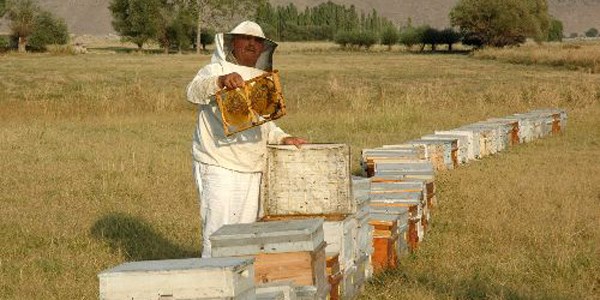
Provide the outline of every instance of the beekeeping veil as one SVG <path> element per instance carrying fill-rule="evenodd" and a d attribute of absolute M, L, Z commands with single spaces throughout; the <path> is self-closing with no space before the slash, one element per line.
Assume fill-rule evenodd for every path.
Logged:
<path fill-rule="evenodd" d="M 261 38 L 263 41 L 263 50 L 256 63 L 255 68 L 265 71 L 272 71 L 272 59 L 275 49 L 278 45 L 273 41 L 265 37 L 261 27 L 257 23 L 250 21 L 244 21 L 238 25 L 229 33 L 220 33 L 216 34 L 215 39 L 216 48 L 211 61 L 214 63 L 221 61 L 227 61 L 227 56 L 232 54 L 233 48 L 233 37 L 238 34 L 243 35 L 247 35 Z"/>

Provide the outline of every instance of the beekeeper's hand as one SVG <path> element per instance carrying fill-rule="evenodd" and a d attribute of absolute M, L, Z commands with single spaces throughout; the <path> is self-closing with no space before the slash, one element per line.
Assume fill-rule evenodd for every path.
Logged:
<path fill-rule="evenodd" d="M 294 145 L 298 148 L 301 148 L 301 145 L 304 144 L 308 143 L 308 141 L 306 139 L 298 137 L 287 137 L 282 140 L 282 144 L 287 145 Z"/>
<path fill-rule="evenodd" d="M 234 89 L 243 87 L 246 84 L 240 74 L 234 72 L 224 75 L 218 77 L 218 84 L 220 88 L 224 88 L 225 87 L 229 89 Z"/>

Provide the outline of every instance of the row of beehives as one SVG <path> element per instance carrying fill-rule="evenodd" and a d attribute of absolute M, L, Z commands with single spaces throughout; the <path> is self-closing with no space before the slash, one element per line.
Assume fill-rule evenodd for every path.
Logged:
<path fill-rule="evenodd" d="M 306 145 L 299 149 L 293 146 L 269 146 L 268 169 L 265 173 L 265 183 L 263 199 L 264 215 L 258 223 L 225 225 L 210 237 L 212 245 L 212 258 L 151 261 L 126 263 L 99 274 L 101 299 L 327 299 L 350 299 L 355 297 L 371 274 L 372 228 L 369 224 L 368 180 L 358 180 L 353 186 L 350 173 L 350 150 L 348 145 Z"/>
<path fill-rule="evenodd" d="M 371 216 L 371 223 L 375 226 L 373 264 L 376 270 L 395 267 L 398 256 L 415 249 L 423 239 L 436 201 L 433 179 L 436 171 L 453 169 L 464 163 L 496 153 L 516 144 L 528 142 L 541 137 L 561 132 L 566 127 L 567 117 L 565 110 L 553 109 L 545 109 L 499 118 L 494 118 L 450 130 L 440 131 L 397 145 L 386 145 L 382 147 L 362 150 L 361 163 L 365 176 L 369 177 L 371 182 L 370 196 Z"/>
<path fill-rule="evenodd" d="M 461 163 L 497 152 L 511 145 L 561 131 L 566 126 L 566 113 L 560 110 L 542 110 L 478 123 L 424 137 L 404 144 L 364 150 L 362 160 L 366 177 L 350 176 L 350 151 L 346 145 L 306 145 L 300 149 L 290 146 L 271 146 L 269 150 L 263 199 L 264 215 L 262 222 L 224 226 L 211 237 L 214 258 L 158 261 L 127 263 L 100 274 L 100 299 L 111 299 L 351 299 L 357 296 L 366 280 L 375 272 L 396 266 L 398 257 L 408 251 L 416 249 L 424 237 L 435 200 L 434 171 L 455 168 Z"/>

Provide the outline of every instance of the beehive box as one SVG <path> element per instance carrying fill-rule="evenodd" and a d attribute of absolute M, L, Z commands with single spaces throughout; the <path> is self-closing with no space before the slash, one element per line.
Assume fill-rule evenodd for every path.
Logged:
<path fill-rule="evenodd" d="M 368 149 L 363 149 L 361 153 L 361 167 L 364 175 L 371 178 L 374 174 L 374 169 L 375 161 L 394 162 L 403 162 L 417 160 L 424 160 L 426 159 L 424 147 L 414 147 L 406 145 L 404 146 Z"/>
<path fill-rule="evenodd" d="M 480 141 L 480 156 L 485 157 L 497 153 L 499 148 L 498 145 L 498 141 L 500 138 L 499 133 L 499 129 L 496 127 L 484 126 L 471 124 L 455 129 L 457 130 L 466 131 L 470 131 L 478 134 Z"/>
<path fill-rule="evenodd" d="M 520 143 L 519 130 L 520 132 L 519 124 L 519 120 L 514 120 L 503 118 L 490 118 L 485 121 L 486 123 L 490 123 L 502 125 L 504 127 L 506 135 L 507 143 L 508 146 L 512 146 L 516 145 Z"/>
<path fill-rule="evenodd" d="M 467 161 L 474 160 L 480 158 L 480 138 L 478 132 L 469 131 L 453 130 L 446 131 L 435 131 L 435 135 L 440 135 L 454 137 L 464 137 L 464 142 L 466 143 L 467 153 Z"/>
<path fill-rule="evenodd" d="M 394 180 L 382 180 L 379 178 L 373 178 L 372 189 L 372 194 L 381 194 L 384 196 L 387 194 L 410 193 L 422 193 L 422 200 L 421 205 L 424 206 L 422 223 L 425 229 L 431 221 L 431 211 L 436 204 L 435 187 L 433 180 L 418 180 L 414 179 L 393 181 Z M 418 196 L 417 194 L 413 194 L 411 195 Z"/>
<path fill-rule="evenodd" d="M 530 119 L 525 116 L 521 115 L 510 115 L 505 117 L 502 119 L 515 120 L 518 122 L 519 131 L 518 133 L 519 139 L 519 143 L 526 143 L 531 141 L 535 138 L 534 133 L 534 127 L 533 123 Z"/>
<path fill-rule="evenodd" d="M 287 281 L 292 281 L 297 285 L 314 285 L 320 292 L 328 288 L 326 273 L 326 261 L 323 225 L 323 219 L 307 219 L 305 220 L 281 221 L 226 225 L 217 230 L 210 238 L 212 245 L 212 256 L 217 257 L 253 256 L 255 260 L 255 282 L 259 284 L 268 282 Z"/>
<path fill-rule="evenodd" d="M 366 210 L 364 214 L 360 215 L 355 215 L 356 221 L 358 226 L 353 237 L 355 241 L 354 256 L 355 259 L 361 257 L 365 255 L 369 256 L 373 253 L 372 240 L 372 228 L 369 222 L 369 208 L 370 207 L 366 206 Z"/>
<path fill-rule="evenodd" d="M 341 296 L 340 284 L 343 277 L 342 269 L 340 268 L 339 253 L 327 253 L 327 269 L 328 281 L 330 285 L 330 289 L 329 298 L 331 300 L 339 300 Z"/>
<path fill-rule="evenodd" d="M 255 292 L 253 258 L 193 258 L 191 259 L 180 259 L 145 261 L 125 263 L 114 268 L 102 272 L 98 275 L 99 279 L 100 299 L 106 300 L 119 299 L 185 299 L 255 299 Z"/>
<path fill-rule="evenodd" d="M 370 217 L 369 223 L 373 228 L 373 236 L 372 240 L 374 251 L 371 259 L 373 267 L 375 273 L 378 273 L 384 270 L 397 267 L 398 253 L 398 246 L 397 248 L 399 230 L 398 229 L 398 223 L 400 216 L 396 215 L 376 215 Z"/>
<path fill-rule="evenodd" d="M 443 156 L 444 170 L 449 170 L 453 169 L 458 166 L 458 146 L 456 142 L 453 142 L 441 140 L 434 140 L 417 139 L 407 142 L 407 144 L 418 145 L 437 145 L 441 148 L 443 152 Z"/>
<path fill-rule="evenodd" d="M 488 123 L 497 123 L 506 126 L 508 137 L 508 143 L 511 147 L 518 144 L 521 143 L 521 138 L 519 135 L 521 131 L 520 124 L 519 120 L 510 119 L 504 118 L 492 118 L 485 121 Z"/>
<path fill-rule="evenodd" d="M 293 282 L 289 281 L 282 281 L 276 282 L 264 283 L 256 286 L 256 299 L 273 300 L 277 299 L 286 300 L 296 300 L 296 295 Z"/>
<path fill-rule="evenodd" d="M 389 206 L 371 207 L 371 216 L 381 216 L 385 215 L 394 216 L 400 216 L 399 228 L 401 232 L 404 232 L 404 235 L 400 235 L 400 237 L 404 238 L 405 244 L 410 252 L 417 250 L 419 242 L 423 240 L 424 236 L 424 232 L 422 228 L 421 221 L 422 212 L 420 211 L 418 203 L 408 207 L 404 206 Z"/>
<path fill-rule="evenodd" d="M 375 164 L 375 176 L 380 177 L 390 176 L 397 175 L 401 175 L 405 178 L 428 179 L 434 180 L 435 175 L 433 165 L 427 161 L 414 161 L 412 162 L 397 163 L 377 162 Z"/>
<path fill-rule="evenodd" d="M 426 140 L 438 140 L 447 141 L 452 143 L 456 143 L 457 150 L 456 153 L 457 164 L 465 164 L 468 160 L 468 141 L 467 137 L 463 136 L 435 134 L 427 135 L 421 137 L 421 139 Z"/>
<path fill-rule="evenodd" d="M 354 281 L 355 277 L 355 273 L 357 272 L 357 268 L 355 264 L 354 264 L 342 272 L 342 279 L 340 283 L 340 289 L 341 299 L 348 300 L 355 299 L 360 291 L 360 286 L 355 285 Z"/>
<path fill-rule="evenodd" d="M 341 221 L 326 221 L 323 225 L 325 240 L 327 243 L 326 252 L 331 253 L 339 253 L 340 267 L 345 268 L 352 264 L 355 257 L 354 255 L 356 246 L 354 238 L 358 229 L 357 221 L 352 214 Z"/>
<path fill-rule="evenodd" d="M 416 148 L 420 151 L 425 153 L 425 159 L 431 162 L 434 167 L 435 171 L 446 170 L 449 168 L 445 162 L 451 160 L 450 156 L 446 157 L 446 154 L 450 155 L 450 152 L 446 153 L 446 149 L 445 145 L 441 144 L 434 143 L 428 142 L 419 143 L 418 140 L 415 142 L 409 142 L 404 144 L 388 145 L 384 145 L 381 147 L 385 149 L 389 148 L 391 149 L 409 147 Z"/>
<path fill-rule="evenodd" d="M 320 300 L 327 299 L 328 296 L 330 291 L 330 287 L 331 286 L 327 285 L 326 289 L 321 290 L 316 288 L 315 286 L 302 286 L 296 287 L 294 288 L 297 300 Z"/>
<path fill-rule="evenodd" d="M 566 110 L 557 108 L 545 108 L 543 109 L 539 109 L 531 111 L 531 113 L 547 114 L 552 116 L 552 133 L 555 134 L 562 132 L 566 130 L 568 117 Z"/>
<path fill-rule="evenodd" d="M 299 150 L 296 146 L 268 145 L 267 169 L 264 176 L 266 190 L 263 201 L 264 212 L 266 216 L 316 215 L 342 215 L 354 213 L 356 209 L 353 199 L 350 180 L 350 150 L 347 145 L 339 144 L 304 144 Z"/>
<path fill-rule="evenodd" d="M 496 153 L 505 150 L 510 144 L 510 134 L 512 130 L 512 126 L 495 122 L 482 121 L 472 124 L 473 126 L 477 126 L 489 128 L 494 130 L 496 138 L 494 141 L 494 144 L 496 149 Z"/>

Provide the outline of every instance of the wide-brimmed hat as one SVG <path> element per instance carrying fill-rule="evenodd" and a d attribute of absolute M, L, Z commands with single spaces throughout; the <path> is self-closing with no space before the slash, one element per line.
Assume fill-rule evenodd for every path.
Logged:
<path fill-rule="evenodd" d="M 223 33 L 224 43 L 224 47 L 226 51 L 230 51 L 232 48 L 232 42 L 235 35 L 244 35 L 258 37 L 263 40 L 263 51 L 260 56 L 256 64 L 256 67 L 265 70 L 272 70 L 272 56 L 274 51 L 278 44 L 272 40 L 266 37 L 261 27 L 257 23 L 250 21 L 243 21 L 235 27 L 228 33 Z"/>

